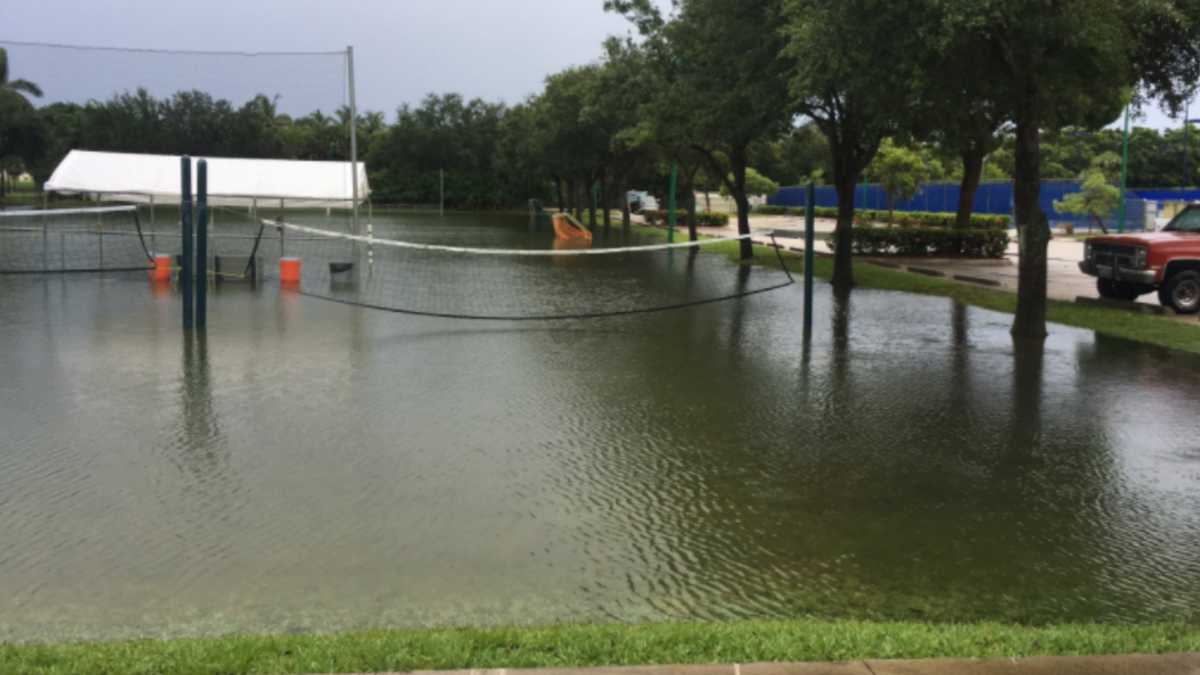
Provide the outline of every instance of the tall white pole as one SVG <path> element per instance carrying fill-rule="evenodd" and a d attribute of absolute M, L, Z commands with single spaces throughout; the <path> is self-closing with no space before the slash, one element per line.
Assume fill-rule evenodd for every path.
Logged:
<path fill-rule="evenodd" d="M 352 171 L 352 193 L 353 203 L 352 230 L 355 234 L 359 234 L 358 214 L 359 202 L 358 186 L 357 125 L 357 112 L 355 86 L 354 61 L 353 46 L 347 46 L 348 91 L 350 111 L 350 148 Z"/>

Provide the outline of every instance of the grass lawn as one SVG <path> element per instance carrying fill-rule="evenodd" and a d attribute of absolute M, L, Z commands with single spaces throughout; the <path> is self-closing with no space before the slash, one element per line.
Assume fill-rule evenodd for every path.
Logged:
<path fill-rule="evenodd" d="M 0 673 L 96 673 L 278 673 L 282 672 L 335 673 L 441 669 L 596 666 L 605 665 L 739 663 L 770 661 L 834 661 L 875 658 L 1000 657 L 1044 655 L 1092 655 L 1200 651 L 1200 628 L 1178 624 L 1132 626 L 1110 625 L 1071 625 L 1028 627 L 999 624 L 936 625 L 930 624 L 802 620 L 773 622 L 689 623 L 636 626 L 608 625 L 519 628 L 382 631 L 343 634 L 268 637 L 238 636 L 211 639 L 51 645 L 0 646 Z"/>
<path fill-rule="evenodd" d="M 1047 309 L 1048 320 L 1055 323 L 1088 329 L 1104 334 L 1200 354 L 1200 321 L 1183 321 L 1170 317 L 1143 315 L 1121 310 L 1050 300 Z M 1008 313 L 1015 312 L 1017 297 L 1011 292 L 955 282 L 943 278 L 929 277 L 855 261 L 855 278 L 859 287 L 948 297 L 965 304 Z M 755 245 L 754 250 L 754 263 L 777 268 L 779 264 L 774 250 L 769 247 Z M 803 255 L 785 250 L 783 260 L 793 274 L 801 274 L 803 270 Z M 832 258 L 817 256 L 814 274 L 821 279 L 830 279 L 832 275 Z M 734 259 L 738 259 L 739 251 L 736 241 L 709 246 L 706 250 L 724 253 Z M 633 225 L 634 231 L 647 236 L 665 239 L 665 231 L 661 228 Z M 677 241 L 685 241 L 687 234 L 685 229 L 677 233 Z"/>

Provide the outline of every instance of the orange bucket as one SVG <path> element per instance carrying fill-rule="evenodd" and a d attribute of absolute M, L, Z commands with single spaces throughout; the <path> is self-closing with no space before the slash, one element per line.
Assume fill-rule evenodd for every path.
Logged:
<path fill-rule="evenodd" d="M 173 257 L 169 255 L 157 254 L 154 257 L 154 267 L 150 274 L 153 281 L 169 281 L 171 277 L 173 261 Z"/>
<path fill-rule="evenodd" d="M 302 262 L 300 258 L 294 257 L 281 257 L 279 262 L 280 270 L 280 279 L 281 283 L 292 284 L 298 284 L 301 279 L 301 274 Z"/>

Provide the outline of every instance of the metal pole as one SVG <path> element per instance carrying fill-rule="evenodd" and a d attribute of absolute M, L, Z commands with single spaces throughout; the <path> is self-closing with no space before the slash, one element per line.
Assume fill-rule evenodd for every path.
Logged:
<path fill-rule="evenodd" d="M 805 229 L 804 272 L 804 336 L 805 342 L 811 340 L 813 327 L 813 310 L 815 251 L 815 209 L 816 191 L 815 184 L 811 182 L 807 185 L 806 202 Z"/>
<path fill-rule="evenodd" d="M 181 158 L 181 195 L 180 204 L 182 247 L 182 256 L 180 276 L 180 286 L 183 302 L 183 329 L 190 330 L 194 324 L 193 287 L 193 242 L 191 157 L 186 155 Z"/>
<path fill-rule="evenodd" d="M 207 165 L 206 160 L 202 159 L 198 161 L 197 172 L 197 213 L 196 249 L 195 258 L 196 262 L 195 275 L 195 324 L 197 328 L 204 328 L 206 324 L 206 303 L 208 280 L 207 276 L 208 246 L 208 232 L 209 216 L 207 194 Z"/>
<path fill-rule="evenodd" d="M 277 220 L 280 239 L 280 256 L 285 257 L 285 248 L 284 239 L 285 229 L 281 226 L 284 220 L 285 200 L 281 198 L 279 202 L 279 212 Z"/>
<path fill-rule="evenodd" d="M 1129 144 L 1130 107 L 1128 104 L 1125 110 L 1123 145 L 1123 153 L 1121 175 L 1121 182 L 1118 233 L 1124 233 L 1126 226 L 1126 218 L 1127 214 L 1126 197 L 1128 178 Z"/>
<path fill-rule="evenodd" d="M 104 269 L 104 261 L 103 254 L 104 256 L 103 239 L 103 217 L 101 213 L 97 213 L 97 219 L 98 249 L 98 262 L 99 260 L 98 269 Z"/>
<path fill-rule="evenodd" d="M 444 169 L 439 169 L 439 215 L 444 217 Z"/>
<path fill-rule="evenodd" d="M 353 204 L 352 229 L 355 234 L 359 234 L 358 216 L 359 212 L 357 136 L 356 126 L 357 118 L 357 109 L 356 102 L 353 46 L 347 46 L 348 89 L 350 110 L 350 143 L 352 174 L 352 192 Z"/>
<path fill-rule="evenodd" d="M 670 243 L 674 241 L 674 232 L 676 213 L 677 166 L 677 162 L 673 162 L 671 168 L 668 201 L 668 217 L 667 221 L 668 241 Z"/>
<path fill-rule="evenodd" d="M 1189 181 L 1190 147 L 1189 142 L 1190 114 L 1190 100 L 1185 112 L 1184 125 L 1184 163 L 1184 170 L 1183 174 L 1182 187 L 1187 188 Z"/>
<path fill-rule="evenodd" d="M 150 250 L 156 253 L 158 252 L 158 244 L 155 239 L 154 204 L 154 195 L 150 195 Z"/>

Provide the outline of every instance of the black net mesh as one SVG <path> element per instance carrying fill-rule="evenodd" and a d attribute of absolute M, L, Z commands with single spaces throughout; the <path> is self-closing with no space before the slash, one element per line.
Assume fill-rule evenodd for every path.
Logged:
<path fill-rule="evenodd" d="M 0 273 L 10 274 L 141 270 L 152 266 L 151 250 L 143 232 L 137 210 L 133 207 L 102 207 L 95 208 L 31 211 L 0 211 Z"/>
<path fill-rule="evenodd" d="M 378 238 L 372 241 L 308 227 L 268 225 L 258 251 L 266 275 L 279 280 L 279 258 L 286 256 L 300 259 L 301 277 L 295 288 L 303 294 L 343 303 L 400 313 L 479 320 L 533 320 L 593 318 L 676 309 L 729 300 L 782 288 L 794 282 L 781 261 L 778 269 L 738 263 L 727 254 L 737 242 L 708 240 L 689 244 L 588 249 L 588 254 L 557 241 L 554 250 L 486 250 L 408 244 Z"/>

